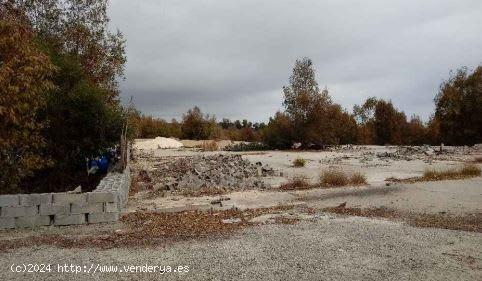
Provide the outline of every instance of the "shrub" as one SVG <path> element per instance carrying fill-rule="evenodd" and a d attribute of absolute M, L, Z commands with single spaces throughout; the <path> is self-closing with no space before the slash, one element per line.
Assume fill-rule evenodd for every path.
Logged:
<path fill-rule="evenodd" d="M 350 178 L 350 183 L 353 185 L 362 185 L 367 184 L 366 179 L 366 178 L 363 174 L 359 173 L 354 173 Z"/>
<path fill-rule="evenodd" d="M 427 169 L 424 173 L 420 180 L 425 181 L 433 181 L 451 179 L 460 179 L 464 178 L 480 176 L 481 174 L 481 169 L 477 165 L 473 164 L 467 164 L 459 169 L 452 169 L 443 171 L 439 171 L 431 169 Z"/>
<path fill-rule="evenodd" d="M 266 150 L 270 149 L 269 146 L 259 142 L 250 142 L 248 143 L 242 142 L 240 143 L 234 144 L 226 146 L 224 149 L 224 150 L 229 151 L 259 151 Z"/>
<path fill-rule="evenodd" d="M 320 178 L 320 182 L 321 186 L 326 187 L 335 187 L 348 185 L 349 181 L 349 179 L 345 173 L 339 170 L 330 170 L 323 172 Z"/>
<path fill-rule="evenodd" d="M 292 148 L 291 147 L 293 143 L 294 129 L 293 124 L 287 114 L 279 112 L 277 112 L 274 117 L 270 118 L 270 120 L 267 126 L 263 132 L 263 142 L 267 145 L 273 148 L 282 149 Z"/>
<path fill-rule="evenodd" d="M 304 167 L 306 163 L 306 160 L 302 158 L 298 158 L 293 161 L 293 166 L 296 167 Z"/>
<path fill-rule="evenodd" d="M 460 174 L 465 176 L 472 177 L 480 176 L 481 174 L 481 170 L 477 165 L 473 164 L 467 164 L 460 170 Z"/>
<path fill-rule="evenodd" d="M 295 175 L 294 177 L 287 182 L 283 184 L 279 187 L 281 191 L 282 190 L 299 190 L 308 189 L 312 187 L 313 187 L 309 182 L 306 176 L 300 175 Z"/>
<path fill-rule="evenodd" d="M 201 149 L 204 151 L 217 151 L 219 149 L 216 141 L 203 141 L 201 145 Z"/>
<path fill-rule="evenodd" d="M 360 173 L 356 173 L 350 176 L 343 172 L 343 171 L 332 169 L 322 173 L 320 177 L 320 185 L 323 187 L 337 187 L 350 185 L 357 186 L 366 184 L 366 177 Z"/>

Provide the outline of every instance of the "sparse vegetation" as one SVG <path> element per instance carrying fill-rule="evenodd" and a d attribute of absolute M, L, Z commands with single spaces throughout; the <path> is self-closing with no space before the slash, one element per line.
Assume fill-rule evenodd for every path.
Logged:
<path fill-rule="evenodd" d="M 229 145 L 224 148 L 225 151 L 259 151 L 266 150 L 270 149 L 270 147 L 260 142 L 242 142 L 235 144 Z"/>
<path fill-rule="evenodd" d="M 462 168 L 458 169 L 453 169 L 441 171 L 433 170 L 426 170 L 423 175 L 420 179 L 420 181 L 436 181 L 440 180 L 459 179 L 474 177 L 481 175 L 481 169 L 477 165 L 473 164 L 465 164 Z"/>
<path fill-rule="evenodd" d="M 335 187 L 348 185 L 349 181 L 348 176 L 343 172 L 339 170 L 331 169 L 323 172 L 320 177 L 320 182 L 321 186 L 326 187 Z"/>
<path fill-rule="evenodd" d="M 201 149 L 204 151 L 215 151 L 219 150 L 219 148 L 217 142 L 213 140 L 214 141 L 203 141 L 201 145 Z"/>
<path fill-rule="evenodd" d="M 314 186 L 310 184 L 310 183 L 307 177 L 302 175 L 296 175 L 291 179 L 287 182 L 283 184 L 279 187 L 281 191 L 282 190 L 300 190 L 313 188 Z"/>
<path fill-rule="evenodd" d="M 375 208 L 348 208 L 344 206 L 338 206 L 336 207 L 328 207 L 323 209 L 323 211 L 342 215 L 357 216 L 375 218 L 385 218 L 405 221 L 410 225 L 416 227 L 426 227 L 447 229 L 468 231 L 482 233 L 482 214 L 472 214 L 460 216 L 452 216 L 444 214 L 427 214 L 405 213 L 383 207 Z"/>
<path fill-rule="evenodd" d="M 296 158 L 293 162 L 293 166 L 296 167 L 303 167 L 305 166 L 307 161 L 305 160 L 307 159 L 300 158 Z"/>
<path fill-rule="evenodd" d="M 457 168 L 446 170 L 442 170 L 440 171 L 432 169 L 426 169 L 422 177 L 414 177 L 403 179 L 392 177 L 387 178 L 384 180 L 388 182 L 403 183 L 412 183 L 426 181 L 454 180 L 461 179 L 470 178 L 474 177 L 481 176 L 481 170 L 476 164 L 470 163 L 465 165 L 461 168 L 457 169 Z"/>
<path fill-rule="evenodd" d="M 337 187 L 351 185 L 357 186 L 366 184 L 366 180 L 365 176 L 359 173 L 356 173 L 350 176 L 344 172 L 340 170 L 335 169 L 331 169 L 326 171 L 322 172 L 320 179 L 320 185 L 323 187 Z"/>
<path fill-rule="evenodd" d="M 350 183 L 353 185 L 362 185 L 367 184 L 366 177 L 362 174 L 358 172 L 356 173 L 354 173 L 350 178 Z"/>

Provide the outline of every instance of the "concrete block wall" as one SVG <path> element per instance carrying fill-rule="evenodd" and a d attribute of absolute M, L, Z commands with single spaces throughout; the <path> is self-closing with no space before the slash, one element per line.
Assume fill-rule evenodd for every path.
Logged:
<path fill-rule="evenodd" d="M 103 178 L 95 190 L 87 193 L 55 193 L 33 194 L 0 195 L 0 229 L 21 228 L 54 225 L 71 225 L 97 223 L 117 221 L 121 210 L 127 202 L 130 185 L 130 170 L 128 166 L 122 173 L 110 173 Z"/>

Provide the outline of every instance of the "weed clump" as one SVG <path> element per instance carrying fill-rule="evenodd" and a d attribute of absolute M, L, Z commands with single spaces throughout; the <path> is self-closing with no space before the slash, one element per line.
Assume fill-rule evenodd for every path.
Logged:
<path fill-rule="evenodd" d="M 348 176 L 345 172 L 338 170 L 332 169 L 327 171 L 322 172 L 320 179 L 320 185 L 323 187 L 338 187 L 342 186 L 353 185 L 357 186 L 366 184 L 366 177 L 360 173 L 356 173 L 350 176 Z"/>
<path fill-rule="evenodd" d="M 367 184 L 366 178 L 363 174 L 356 172 L 358 173 L 353 174 L 350 178 L 350 183 L 353 185 L 362 185 Z"/>
<path fill-rule="evenodd" d="M 296 167 L 303 167 L 305 166 L 307 161 L 305 161 L 307 160 L 302 158 L 298 158 L 293 161 L 293 166 Z"/>
<path fill-rule="evenodd" d="M 459 169 L 453 169 L 441 171 L 430 169 L 426 170 L 423 175 L 420 179 L 422 181 L 435 181 L 453 179 L 460 179 L 481 176 L 481 169 L 477 165 L 473 164 L 468 164 Z"/>
<path fill-rule="evenodd" d="M 299 190 L 308 189 L 313 187 L 309 182 L 307 178 L 307 177 L 299 175 L 297 176 L 295 176 L 287 182 L 283 184 L 279 187 L 281 191 L 282 190 Z"/>

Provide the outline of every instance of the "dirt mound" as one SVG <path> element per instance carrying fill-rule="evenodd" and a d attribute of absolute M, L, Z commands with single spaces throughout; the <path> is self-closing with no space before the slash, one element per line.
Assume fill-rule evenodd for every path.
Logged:
<path fill-rule="evenodd" d="M 154 138 L 156 139 L 142 140 L 136 140 L 134 146 L 136 149 L 147 150 L 160 149 L 175 148 L 179 148 L 183 147 L 183 144 L 175 139 L 169 138 L 159 137 Z"/>

